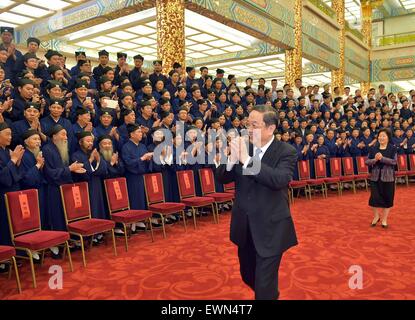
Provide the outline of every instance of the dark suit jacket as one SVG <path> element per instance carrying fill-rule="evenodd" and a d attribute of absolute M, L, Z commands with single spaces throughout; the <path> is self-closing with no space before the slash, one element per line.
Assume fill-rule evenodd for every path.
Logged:
<path fill-rule="evenodd" d="M 232 212 L 230 235 L 231 241 L 240 247 L 245 245 L 247 237 L 247 224 L 249 224 L 253 240 L 257 253 L 263 257 L 270 257 L 281 253 L 298 243 L 289 207 L 288 194 L 288 185 L 292 178 L 297 159 L 297 154 L 295 149 L 287 143 L 274 140 L 262 157 L 259 175 L 243 175 L 241 164 L 235 164 L 231 171 L 226 171 L 226 164 L 220 165 L 215 171 L 217 180 L 221 183 L 229 183 L 235 180 L 236 191 L 234 204 Z"/>

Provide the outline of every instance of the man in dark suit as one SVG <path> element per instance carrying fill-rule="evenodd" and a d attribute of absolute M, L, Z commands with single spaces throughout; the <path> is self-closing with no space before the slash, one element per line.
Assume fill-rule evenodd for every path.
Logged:
<path fill-rule="evenodd" d="M 283 253 L 291 247 L 297 245 L 297 240 L 294 226 L 290 212 L 288 198 L 288 185 L 292 178 L 297 160 L 296 150 L 290 145 L 279 141 L 274 138 L 274 133 L 278 125 L 278 117 L 273 108 L 265 106 L 255 106 L 249 116 L 249 150 L 255 155 L 250 158 L 245 138 L 241 137 L 232 140 L 230 146 L 230 154 L 226 164 L 222 163 L 216 169 L 216 178 L 221 183 L 229 183 L 235 180 L 236 190 L 234 206 L 232 212 L 230 235 L 231 239 L 238 247 L 238 255 L 240 263 L 240 270 L 243 281 L 255 291 L 255 299 L 278 299 L 279 295 L 278 286 L 278 270 Z"/>

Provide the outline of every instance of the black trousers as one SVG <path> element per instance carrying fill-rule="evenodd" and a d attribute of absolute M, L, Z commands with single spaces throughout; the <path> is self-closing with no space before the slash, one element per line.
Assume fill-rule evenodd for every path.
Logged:
<path fill-rule="evenodd" d="M 278 299 L 279 295 L 278 286 L 278 272 L 282 256 L 282 253 L 271 257 L 260 257 L 256 251 L 248 224 L 247 241 L 244 247 L 238 247 L 238 254 L 240 265 L 240 272 L 243 280 L 255 293 L 255 300 L 273 300 Z"/>

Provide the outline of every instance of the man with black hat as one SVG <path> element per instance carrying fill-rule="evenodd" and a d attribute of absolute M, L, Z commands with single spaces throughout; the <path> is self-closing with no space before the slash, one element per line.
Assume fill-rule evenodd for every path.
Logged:
<path fill-rule="evenodd" d="M 104 74 L 104 68 L 107 67 L 107 66 L 109 62 L 109 54 L 106 50 L 102 50 L 98 52 L 99 60 L 99 65 L 94 68 L 93 71 L 93 76 L 97 84 L 99 83 L 100 79 Z"/>
<path fill-rule="evenodd" d="M 21 71 L 25 69 L 25 65 L 24 63 L 25 61 L 24 56 L 28 55 L 28 53 L 31 57 L 35 56 L 34 57 L 37 61 L 38 59 L 36 55 L 39 49 L 40 44 L 40 40 L 34 37 L 30 37 L 26 40 L 27 44 L 28 52 L 24 55 L 16 60 L 16 61 L 14 69 L 14 73 L 17 74 L 21 72 Z"/>
<path fill-rule="evenodd" d="M 28 102 L 24 108 L 24 119 L 12 123 L 12 128 L 13 134 L 12 147 L 23 143 L 21 136 L 29 129 L 33 129 L 37 131 L 42 140 L 42 142 L 46 142 L 47 138 L 45 134 L 42 133 L 41 125 L 39 120 L 40 116 L 40 105 L 32 102 Z"/>
<path fill-rule="evenodd" d="M 187 78 L 186 79 L 186 88 L 189 93 L 194 85 L 198 85 L 198 80 L 194 77 L 196 76 L 196 72 L 194 67 L 186 67 Z"/>
<path fill-rule="evenodd" d="M 108 219 L 109 217 L 108 212 L 106 212 L 104 204 L 104 199 L 101 180 L 107 178 L 107 169 L 106 162 L 101 160 L 100 154 L 94 146 L 94 137 L 91 132 L 85 131 L 77 133 L 79 148 L 71 157 L 72 162 L 82 163 L 83 167 L 86 171 L 80 174 L 74 173 L 73 176 L 75 181 L 88 181 L 91 210 L 92 217 L 99 219 Z"/>
<path fill-rule="evenodd" d="M 16 95 L 15 95 L 11 109 L 4 112 L 3 115 L 13 121 L 16 121 L 24 119 L 24 109 L 27 103 L 32 102 L 34 91 L 34 84 L 32 80 L 23 78 L 19 82 Z"/>
<path fill-rule="evenodd" d="M 44 168 L 43 167 L 44 176 L 47 182 L 47 194 L 48 200 L 46 204 L 46 215 L 50 220 L 51 230 L 63 231 L 66 230 L 66 225 L 59 187 L 64 184 L 73 183 L 72 172 L 77 173 L 85 173 L 86 171 L 82 163 L 75 162 L 70 165 L 70 157 L 68 144 L 67 131 L 60 125 L 58 124 L 51 128 L 48 134 L 50 142 L 45 145 L 42 150 L 45 161 Z"/>
<path fill-rule="evenodd" d="M 112 141 L 112 137 L 109 135 L 103 135 L 98 138 L 98 142 L 99 150 L 101 157 L 101 161 L 106 161 L 107 171 L 107 178 L 115 178 L 124 176 L 125 168 L 122 160 L 118 153 L 114 148 Z"/>
<path fill-rule="evenodd" d="M 75 83 L 75 94 L 72 98 L 72 106 L 69 117 L 72 122 L 76 122 L 76 113 L 77 109 L 82 108 L 87 109 L 91 113 L 91 117 L 94 118 L 97 111 L 97 107 L 94 100 L 88 94 L 89 84 L 84 80 L 77 80 Z"/>
<path fill-rule="evenodd" d="M 140 54 L 137 55 L 133 57 L 135 66 L 133 70 L 129 73 L 129 79 L 133 87 L 134 91 L 140 91 L 143 85 L 143 80 L 144 80 L 148 78 L 148 74 L 142 70 L 144 59 Z"/>
<path fill-rule="evenodd" d="M 71 77 L 76 77 L 80 72 L 79 66 L 78 62 L 81 60 L 87 60 L 86 57 L 86 53 L 83 51 L 76 51 L 75 54 L 75 58 L 78 64 L 71 68 L 70 73 Z"/>
<path fill-rule="evenodd" d="M 21 178 L 19 171 L 19 169 L 24 152 L 24 147 L 20 145 L 18 146 L 12 151 L 8 148 L 10 146 L 12 139 L 12 130 L 11 130 L 6 122 L 0 123 L 0 196 L 2 200 L 5 193 L 19 190 L 19 182 Z M 11 245 L 11 241 L 8 221 L 7 216 L 7 211 L 3 199 L 0 203 L 0 244 L 7 245 Z"/>
<path fill-rule="evenodd" d="M 43 117 L 40 121 L 42 132 L 48 133 L 52 127 L 58 124 L 62 126 L 66 130 L 70 152 L 74 152 L 76 147 L 75 142 L 72 123 L 67 119 L 63 115 L 65 108 L 65 102 L 63 99 L 51 98 L 47 105 L 48 111 L 48 115 Z"/>
<path fill-rule="evenodd" d="M 149 171 L 149 163 L 152 159 L 153 153 L 149 153 L 145 145 L 141 143 L 143 137 L 143 133 L 140 126 L 136 124 L 129 124 L 127 128 L 129 135 L 129 141 L 124 144 L 121 154 L 125 165 L 125 176 L 127 180 L 128 191 L 131 209 L 136 210 L 144 209 L 147 208 L 144 190 L 143 174 L 148 173 Z"/>
<path fill-rule="evenodd" d="M 216 70 L 216 79 L 220 79 L 222 82 L 222 88 L 220 89 L 225 90 L 227 86 L 226 85 L 224 77 L 225 72 L 224 70 L 219 68 L 219 69 Z"/>
<path fill-rule="evenodd" d="M 100 110 L 99 122 L 95 127 L 95 133 L 97 137 L 99 137 L 103 135 L 108 135 L 111 137 L 115 150 L 120 150 L 121 145 L 119 144 L 120 140 L 120 136 L 118 132 L 116 127 L 112 125 L 113 119 L 113 115 L 112 113 L 113 109 L 104 108 Z"/>
<path fill-rule="evenodd" d="M 131 109 L 123 109 L 120 120 L 123 124 L 118 127 L 117 131 L 120 137 L 119 143 L 122 151 L 122 146 L 129 140 L 129 136 L 127 128 L 129 124 L 135 124 L 136 122 L 136 113 Z"/>
<path fill-rule="evenodd" d="M 5 66 L 11 70 L 14 70 L 15 64 L 18 59 L 22 56 L 22 53 L 18 50 L 16 48 L 15 44 L 13 43 L 14 35 L 14 28 L 10 27 L 9 27 L 4 26 L 0 27 L 0 33 L 2 42 L 0 45 L 6 49 L 8 54 L 8 58 Z"/>
<path fill-rule="evenodd" d="M 162 75 L 162 61 L 160 60 L 156 60 L 154 61 L 153 62 L 154 70 L 152 74 L 150 74 L 149 79 L 152 85 L 153 89 L 154 89 L 157 82 L 157 81 L 161 80 L 166 84 L 168 79 L 167 78 L 163 73 Z"/>
<path fill-rule="evenodd" d="M 76 144 L 78 143 L 77 139 L 76 138 L 77 134 L 84 131 L 91 132 L 95 137 L 96 135 L 95 129 L 91 121 L 91 116 L 90 111 L 84 108 L 78 108 L 76 111 L 76 122 L 72 125 L 74 136 L 75 136 Z"/>
<path fill-rule="evenodd" d="M 129 73 L 130 71 L 129 66 L 127 62 L 127 54 L 122 52 L 118 52 L 117 55 L 117 59 L 118 63 L 114 70 L 115 73 L 114 84 L 120 86 L 121 84 L 120 77 L 125 76 L 129 77 Z"/>
<path fill-rule="evenodd" d="M 206 78 L 207 80 L 208 74 L 209 72 L 207 67 L 205 66 L 204 66 L 199 69 L 200 71 L 201 76 L 200 77 L 198 80 L 198 84 L 200 88 L 203 88 L 205 84 Z"/>

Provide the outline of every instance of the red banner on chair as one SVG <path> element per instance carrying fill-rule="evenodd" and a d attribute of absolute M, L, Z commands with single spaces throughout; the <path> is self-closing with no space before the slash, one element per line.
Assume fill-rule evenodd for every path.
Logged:
<path fill-rule="evenodd" d="M 334 168 L 337 173 L 339 170 L 339 163 L 338 159 L 336 159 L 332 162 L 334 162 Z"/>
<path fill-rule="evenodd" d="M 159 192 L 159 188 L 157 178 L 157 176 L 151 176 L 153 191 L 154 193 L 158 193 Z"/>
<path fill-rule="evenodd" d="M 183 180 L 186 190 L 189 190 L 191 187 L 190 181 L 188 173 L 183 173 Z"/>
<path fill-rule="evenodd" d="M 362 169 L 363 168 L 365 167 L 365 161 L 363 157 L 361 157 L 359 161 L 360 161 L 360 165 Z"/>
<path fill-rule="evenodd" d="M 351 159 L 350 158 L 346 158 L 345 160 L 346 162 L 346 166 L 347 170 L 350 170 L 351 168 Z"/>
<path fill-rule="evenodd" d="M 324 171 L 323 163 L 321 162 L 324 160 L 318 159 L 317 163 L 318 161 L 318 169 L 320 173 Z"/>
<path fill-rule="evenodd" d="M 306 173 L 307 171 L 307 166 L 305 161 L 302 161 L 301 165 L 302 163 L 302 169 L 303 173 Z"/>
<path fill-rule="evenodd" d="M 31 215 L 28 199 L 27 195 L 25 194 L 20 194 L 19 197 L 19 201 L 22 217 L 23 220 L 30 219 Z"/>
<path fill-rule="evenodd" d="M 121 200 L 123 198 L 122 195 L 121 189 L 118 181 L 113 181 L 113 186 L 116 198 L 116 200 Z"/>
<path fill-rule="evenodd" d="M 79 186 L 73 186 L 72 188 L 72 192 L 74 203 L 74 207 L 77 208 L 81 208 L 82 206 L 82 200 Z"/>
<path fill-rule="evenodd" d="M 403 169 L 405 166 L 405 160 L 403 156 L 400 156 L 399 159 L 400 161 L 400 165 Z"/>
<path fill-rule="evenodd" d="M 209 172 L 210 171 L 206 170 L 205 169 L 204 174 L 206 182 L 206 185 L 209 186 L 211 185 L 211 181 Z"/>

